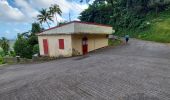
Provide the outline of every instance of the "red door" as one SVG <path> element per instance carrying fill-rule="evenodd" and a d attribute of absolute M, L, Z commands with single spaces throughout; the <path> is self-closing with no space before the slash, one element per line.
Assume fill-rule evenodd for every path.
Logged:
<path fill-rule="evenodd" d="M 48 43 L 47 39 L 43 39 L 43 41 L 44 53 L 46 55 L 48 55 Z"/>
<path fill-rule="evenodd" d="M 84 37 L 82 40 L 82 47 L 83 55 L 87 54 L 88 52 L 88 42 L 87 44 L 88 40 L 87 37 Z"/>

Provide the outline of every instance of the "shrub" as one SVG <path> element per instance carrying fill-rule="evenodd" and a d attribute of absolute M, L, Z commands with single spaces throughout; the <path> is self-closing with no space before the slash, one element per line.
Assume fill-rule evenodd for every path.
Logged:
<path fill-rule="evenodd" d="M 0 47 L 0 56 L 5 56 L 5 54 L 4 50 Z"/>
<path fill-rule="evenodd" d="M 4 57 L 0 56 L 0 64 L 3 64 L 4 62 L 3 58 Z"/>
<path fill-rule="evenodd" d="M 16 55 L 14 51 L 10 51 L 9 54 L 9 56 L 15 57 Z"/>
<path fill-rule="evenodd" d="M 17 56 L 19 56 L 23 58 L 32 58 L 32 46 L 29 44 L 27 39 L 25 38 L 18 38 L 15 43 L 14 45 L 14 49 Z"/>
<path fill-rule="evenodd" d="M 33 54 L 39 54 L 39 45 L 37 44 L 33 46 Z"/>
<path fill-rule="evenodd" d="M 123 42 L 119 39 L 111 40 L 110 38 L 108 42 L 109 44 L 109 46 L 117 46 L 121 44 Z"/>

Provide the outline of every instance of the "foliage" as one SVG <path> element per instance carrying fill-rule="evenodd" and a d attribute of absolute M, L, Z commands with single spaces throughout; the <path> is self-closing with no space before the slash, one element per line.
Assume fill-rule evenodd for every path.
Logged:
<path fill-rule="evenodd" d="M 5 56 L 4 50 L 0 47 L 0 56 Z"/>
<path fill-rule="evenodd" d="M 48 12 L 54 17 L 55 16 L 57 22 L 58 22 L 57 18 L 57 14 L 61 16 L 62 12 L 59 6 L 60 5 L 55 4 L 53 5 L 50 7 L 49 6 L 49 11 Z"/>
<path fill-rule="evenodd" d="M 109 46 L 117 46 L 121 44 L 123 42 L 119 39 L 112 40 L 110 39 L 108 40 Z"/>
<path fill-rule="evenodd" d="M 166 43 L 170 43 L 170 27 L 169 29 L 170 25 L 170 10 L 166 10 L 168 11 L 161 12 L 157 18 L 153 19 L 150 19 L 154 17 L 152 16 L 150 16 L 146 19 L 150 20 L 150 28 L 149 28 L 146 30 L 142 32 L 139 32 L 139 34 L 137 38 L 147 40 L 159 42 Z"/>
<path fill-rule="evenodd" d="M 17 56 L 16 55 L 14 51 L 10 51 L 9 54 L 9 56 L 13 57 Z"/>
<path fill-rule="evenodd" d="M 5 54 L 7 54 L 9 50 L 9 40 L 8 40 L 4 37 L 3 36 L 0 40 L 0 47 L 4 50 Z"/>
<path fill-rule="evenodd" d="M 34 44 L 33 50 L 33 54 L 39 54 L 39 45 L 37 43 L 35 46 Z"/>
<path fill-rule="evenodd" d="M 148 20 L 153 19 L 154 19 L 159 16 L 160 13 L 166 11 L 164 10 L 168 9 L 170 2 L 169 0 L 95 0 L 93 4 L 89 5 L 88 9 L 85 10 L 81 13 L 79 18 L 81 21 L 92 22 L 100 23 L 105 24 L 112 25 L 113 27 L 116 31 L 116 35 L 122 36 L 125 34 L 129 33 L 131 37 L 136 37 L 139 35 L 138 33 L 144 32 L 150 28 L 151 28 L 150 24 L 148 24 Z M 149 17 L 151 19 L 148 19 L 148 15 Z M 153 15 L 152 16 L 152 17 L 149 16 Z"/>
<path fill-rule="evenodd" d="M 46 22 L 49 28 L 50 28 L 49 22 L 47 21 L 51 20 L 49 21 L 53 21 L 52 16 L 47 10 L 48 9 L 43 9 L 38 12 L 41 13 L 37 16 L 38 20 L 41 24 L 45 22 Z"/>
<path fill-rule="evenodd" d="M 37 43 L 38 45 L 38 38 L 35 34 L 31 34 L 28 38 L 28 43 L 32 46 L 36 45 Z"/>
<path fill-rule="evenodd" d="M 4 62 L 4 61 L 2 56 L 0 56 L 0 65 L 5 63 Z"/>
<path fill-rule="evenodd" d="M 34 46 L 37 45 L 38 45 L 38 38 L 36 34 L 37 33 L 41 32 L 42 30 L 42 29 L 39 24 L 40 23 L 33 23 L 32 26 L 31 33 L 29 32 L 25 32 L 21 34 L 18 34 L 18 37 L 14 45 L 14 47 L 15 53 L 10 54 L 12 55 L 16 55 L 20 56 L 24 58 L 32 58 L 32 54 L 33 56 L 35 49 L 34 51 Z"/>
<path fill-rule="evenodd" d="M 41 28 L 39 23 L 35 22 L 31 24 L 33 25 L 32 26 L 31 33 L 32 33 L 36 34 L 41 32 L 42 30 L 42 28 Z"/>
<path fill-rule="evenodd" d="M 50 9 L 43 9 L 38 12 L 40 13 L 37 17 L 38 20 L 41 24 L 45 22 L 45 24 L 46 22 L 50 29 L 50 27 L 49 22 L 47 21 L 52 21 L 53 23 L 53 17 L 55 16 L 57 22 L 57 15 L 56 14 L 60 15 L 61 17 L 62 12 L 59 6 L 60 5 L 55 4 L 53 5 L 52 5 L 48 8 Z"/>
<path fill-rule="evenodd" d="M 32 58 L 32 46 L 29 44 L 28 39 L 20 36 L 18 36 L 18 38 L 15 43 L 14 45 L 14 49 L 17 56 L 19 56 L 23 58 Z"/>

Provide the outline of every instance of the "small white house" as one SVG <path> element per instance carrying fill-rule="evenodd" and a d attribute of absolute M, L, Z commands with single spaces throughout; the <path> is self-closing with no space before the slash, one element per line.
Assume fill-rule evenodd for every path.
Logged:
<path fill-rule="evenodd" d="M 54 27 L 46 30 L 38 34 L 38 38 L 40 51 L 40 55 L 45 56 L 56 57 L 61 56 L 68 57 L 74 55 L 82 55 L 94 50 L 97 49 L 108 46 L 108 35 L 113 33 L 115 31 L 113 31 L 111 26 L 93 23 L 82 22 L 78 21 L 75 21 L 67 23 L 66 24 Z"/>

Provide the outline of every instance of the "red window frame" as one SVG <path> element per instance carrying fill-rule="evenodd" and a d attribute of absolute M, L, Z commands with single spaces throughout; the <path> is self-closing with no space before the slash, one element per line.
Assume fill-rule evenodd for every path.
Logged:
<path fill-rule="evenodd" d="M 59 49 L 64 49 L 64 39 L 59 39 Z"/>

